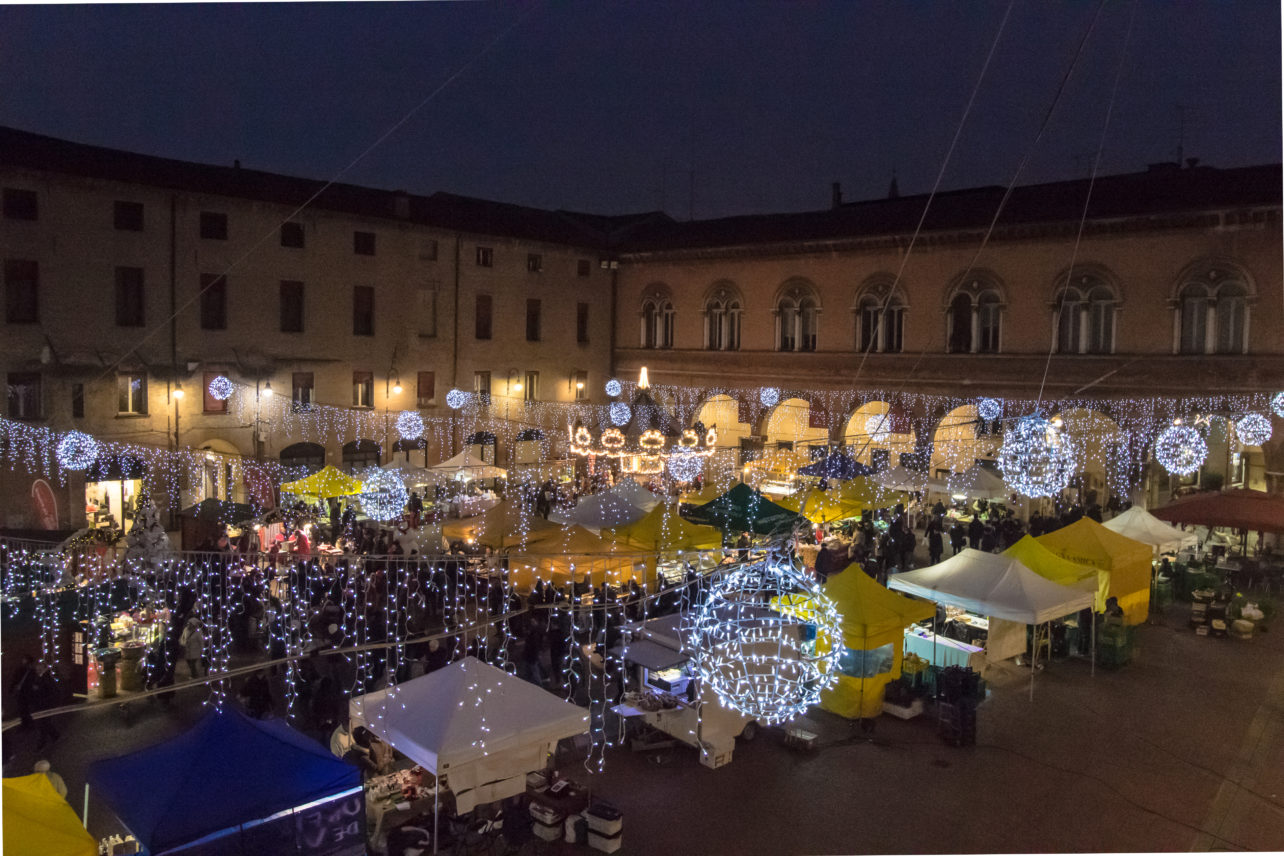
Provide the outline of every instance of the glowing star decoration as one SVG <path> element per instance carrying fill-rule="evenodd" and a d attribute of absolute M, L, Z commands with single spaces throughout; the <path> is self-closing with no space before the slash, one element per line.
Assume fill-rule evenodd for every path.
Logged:
<path fill-rule="evenodd" d="M 60 465 L 65 469 L 78 471 L 85 470 L 92 466 L 99 454 L 99 442 L 92 437 L 79 431 L 71 431 L 60 440 L 56 447 L 56 455 Z"/>
<path fill-rule="evenodd" d="M 1275 415 L 1284 418 L 1284 392 L 1278 392 L 1271 398 L 1271 408 Z"/>
<path fill-rule="evenodd" d="M 633 415 L 630 407 L 627 403 L 617 401 L 612 403 L 609 408 L 609 416 L 612 423 L 617 426 L 623 426 L 627 424 Z"/>
<path fill-rule="evenodd" d="M 402 440 L 417 440 L 423 435 L 425 428 L 422 416 L 417 411 L 406 410 L 399 414 L 395 422 L 395 426 Z"/>
<path fill-rule="evenodd" d="M 468 394 L 461 390 L 457 389 L 451 389 L 446 396 L 446 405 L 452 409 L 460 409 L 465 405 L 468 399 Z"/>
<path fill-rule="evenodd" d="M 714 692 L 722 705 L 770 725 L 794 718 L 819 700 L 820 693 L 835 683 L 838 676 L 838 662 L 843 650 L 841 616 L 814 579 L 795 569 L 789 560 L 772 557 L 729 573 L 711 589 L 689 628 L 688 644 L 695 655 L 693 660 L 703 685 Z M 774 598 L 807 604 L 807 618 L 790 617 L 767 607 Z M 825 652 L 818 651 L 817 639 L 826 641 Z"/>
<path fill-rule="evenodd" d="M 759 400 L 762 405 L 768 407 L 773 407 L 780 401 L 780 391 L 774 387 L 763 387 L 759 393 Z"/>
<path fill-rule="evenodd" d="M 982 398 L 977 403 L 976 408 L 979 418 L 987 422 L 995 420 L 1001 416 L 1003 407 L 1000 400 L 992 398 Z"/>
<path fill-rule="evenodd" d="M 692 451 L 681 452 L 669 456 L 667 464 L 670 475 L 676 482 L 690 482 L 703 472 L 705 457 Z"/>
<path fill-rule="evenodd" d="M 622 391 L 622 387 L 620 381 L 614 378 L 610 378 L 605 385 L 605 390 L 608 396 L 615 397 L 620 395 Z"/>
<path fill-rule="evenodd" d="M 1272 427 L 1270 421 L 1264 416 L 1255 413 L 1245 415 L 1235 423 L 1236 431 L 1242 443 L 1249 446 L 1259 446 L 1269 441 L 1272 435 Z"/>
<path fill-rule="evenodd" d="M 1035 414 L 1021 418 L 1006 431 L 998 457 L 998 464 L 1006 484 L 1016 492 L 1029 497 L 1054 497 L 1067 486 L 1078 465 L 1078 450 L 1070 437 L 1051 422 Z"/>
<path fill-rule="evenodd" d="M 408 493 L 401 477 L 395 472 L 370 467 L 363 475 L 360 497 L 362 508 L 370 518 L 382 521 L 390 521 L 400 517 L 409 499 Z"/>
<path fill-rule="evenodd" d="M 1198 470 L 1208 455 L 1208 447 L 1201 433 L 1190 425 L 1173 425 L 1163 431 L 1156 440 L 1154 454 L 1157 461 L 1170 473 L 1181 476 L 1191 475 Z"/>
<path fill-rule="evenodd" d="M 209 382 L 208 389 L 209 394 L 215 399 L 219 401 L 226 401 L 235 391 L 235 384 L 228 378 L 222 375 L 218 375 Z"/>
<path fill-rule="evenodd" d="M 890 428 L 890 419 L 888 415 L 883 414 L 881 415 L 875 415 L 867 418 L 865 424 L 867 433 L 870 439 L 876 443 L 885 443 L 889 438 L 891 433 Z"/>

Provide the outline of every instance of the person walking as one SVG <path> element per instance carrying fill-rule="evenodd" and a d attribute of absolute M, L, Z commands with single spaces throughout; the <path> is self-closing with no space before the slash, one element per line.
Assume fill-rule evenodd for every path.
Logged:
<path fill-rule="evenodd" d="M 37 746 L 38 750 L 58 739 L 59 735 L 49 718 L 42 718 L 37 722 L 32 715 L 52 702 L 52 676 L 45 665 L 37 662 L 31 655 L 25 655 L 18 671 L 11 682 L 10 689 L 16 699 L 23 730 L 29 730 L 33 727 L 37 728 L 39 736 Z"/>
<path fill-rule="evenodd" d="M 942 524 L 941 519 L 938 517 L 933 519 L 929 522 L 927 535 L 929 552 L 929 563 L 934 565 L 940 562 L 943 552 L 943 543 Z"/>
<path fill-rule="evenodd" d="M 193 615 L 188 618 L 180 639 L 180 643 L 184 651 L 184 657 L 188 666 L 190 677 L 194 679 L 202 676 L 205 641 L 205 637 L 203 625 L 197 616 Z"/>

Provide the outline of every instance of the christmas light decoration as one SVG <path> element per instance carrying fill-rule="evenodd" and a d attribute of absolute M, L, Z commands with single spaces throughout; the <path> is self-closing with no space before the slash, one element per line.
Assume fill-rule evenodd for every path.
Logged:
<path fill-rule="evenodd" d="M 629 405 L 623 402 L 613 402 L 609 407 L 609 412 L 610 420 L 614 425 L 619 426 L 627 425 L 632 416 L 632 411 Z"/>
<path fill-rule="evenodd" d="M 1249 446 L 1259 446 L 1269 441 L 1272 435 L 1272 427 L 1269 419 L 1260 414 L 1253 413 L 1245 415 L 1235 422 L 1236 431 L 1242 443 Z"/>
<path fill-rule="evenodd" d="M 605 390 L 608 396 L 615 397 L 620 395 L 622 391 L 622 386 L 619 380 L 614 378 L 612 378 L 605 382 Z"/>
<path fill-rule="evenodd" d="M 225 401 L 232 396 L 236 387 L 233 381 L 223 375 L 218 375 L 211 380 L 208 386 L 208 393 L 215 399 L 219 401 Z"/>
<path fill-rule="evenodd" d="M 1175 475 L 1184 476 L 1194 473 L 1201 467 L 1208 454 L 1207 444 L 1202 435 L 1197 429 L 1189 425 L 1175 424 L 1164 430 L 1156 439 L 1154 452 L 1155 458 L 1167 471 Z"/>
<path fill-rule="evenodd" d="M 397 473 L 372 467 L 365 471 L 362 477 L 362 487 L 360 498 L 363 509 L 371 518 L 382 521 L 388 521 L 398 518 L 402 513 L 409 498 L 405 485 Z"/>
<path fill-rule="evenodd" d="M 1068 434 L 1049 421 L 1037 415 L 1024 416 L 1006 431 L 998 457 L 998 464 L 1006 484 L 1016 492 L 1029 497 L 1054 497 L 1065 488 L 1078 467 L 1078 450 Z"/>
<path fill-rule="evenodd" d="M 780 401 L 780 391 L 774 387 L 764 387 L 759 392 L 759 400 L 762 405 L 766 407 L 773 407 Z"/>
<path fill-rule="evenodd" d="M 410 410 L 404 410 L 396 417 L 395 426 L 402 440 L 417 440 L 423 435 L 425 428 L 424 420 L 419 412 Z"/>
<path fill-rule="evenodd" d="M 982 398 L 977 402 L 976 407 L 978 416 L 983 420 L 987 422 L 997 420 L 1002 414 L 1003 408 L 1001 400 L 991 398 Z"/>
<path fill-rule="evenodd" d="M 78 471 L 86 470 L 93 465 L 100 452 L 100 444 L 92 437 L 79 431 L 70 431 L 57 444 L 57 458 L 60 465 L 65 469 Z"/>
<path fill-rule="evenodd" d="M 890 417 L 886 414 L 879 414 L 867 418 L 865 423 L 867 435 L 872 442 L 881 444 L 886 442 L 890 437 L 891 433 L 890 426 Z"/>
<path fill-rule="evenodd" d="M 446 395 L 446 405 L 452 409 L 460 409 L 468 402 L 468 394 L 461 390 L 457 389 L 451 389 Z"/>
<path fill-rule="evenodd" d="M 1275 415 L 1284 419 L 1284 392 L 1278 392 L 1271 398 L 1271 408 Z"/>
<path fill-rule="evenodd" d="M 676 482 L 690 482 L 702 473 L 706 458 L 700 454 L 690 451 L 685 451 L 670 455 L 667 464 L 670 475 Z"/>
<path fill-rule="evenodd" d="M 715 693 L 722 705 L 770 725 L 792 719 L 817 702 L 821 693 L 837 680 L 842 635 L 841 616 L 814 579 L 795 569 L 789 558 L 770 557 L 731 572 L 709 590 L 689 629 L 688 641 L 702 685 Z M 766 608 L 774 597 L 809 603 L 809 618 L 805 621 Z"/>

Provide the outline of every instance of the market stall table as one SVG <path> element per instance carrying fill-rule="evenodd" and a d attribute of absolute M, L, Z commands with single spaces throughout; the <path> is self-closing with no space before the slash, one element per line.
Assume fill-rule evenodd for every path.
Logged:
<path fill-rule="evenodd" d="M 972 669 L 979 672 L 984 669 L 986 662 L 984 649 L 976 646 L 934 634 L 919 627 L 906 629 L 904 637 L 904 649 L 907 654 L 912 653 L 936 667 L 958 666 Z"/>

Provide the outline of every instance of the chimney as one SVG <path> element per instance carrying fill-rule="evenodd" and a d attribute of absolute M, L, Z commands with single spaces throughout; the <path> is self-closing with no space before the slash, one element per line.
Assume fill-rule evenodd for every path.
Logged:
<path fill-rule="evenodd" d="M 831 184 L 831 208 L 836 209 L 842 205 L 842 196 L 841 183 L 836 181 Z"/>

